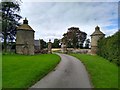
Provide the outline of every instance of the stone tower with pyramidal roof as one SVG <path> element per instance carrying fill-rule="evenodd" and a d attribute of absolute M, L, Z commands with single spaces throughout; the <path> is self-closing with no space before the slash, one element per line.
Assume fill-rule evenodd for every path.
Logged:
<path fill-rule="evenodd" d="M 34 33 L 35 31 L 28 25 L 28 21 L 25 17 L 25 20 L 23 20 L 23 24 L 21 25 L 17 28 L 16 39 L 16 53 L 21 54 L 30 55 L 34 55 Z"/>
<path fill-rule="evenodd" d="M 98 42 L 99 39 L 104 37 L 106 35 L 104 33 L 100 31 L 100 27 L 96 26 L 95 29 L 95 30 L 91 36 L 91 52 L 92 54 L 96 54 L 97 53 L 98 45 L 97 46 Z"/>

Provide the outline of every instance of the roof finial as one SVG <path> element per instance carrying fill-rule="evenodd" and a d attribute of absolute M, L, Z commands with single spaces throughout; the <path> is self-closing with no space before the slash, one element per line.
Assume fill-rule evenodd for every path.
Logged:
<path fill-rule="evenodd" d="M 97 25 L 95 28 L 95 30 L 100 30 L 100 27 Z"/>
<path fill-rule="evenodd" d="M 25 16 L 25 20 L 23 20 L 23 24 L 28 24 L 28 21 L 26 17 Z"/>
<path fill-rule="evenodd" d="M 51 42 L 51 39 L 49 39 L 49 42 Z"/>
<path fill-rule="evenodd" d="M 25 17 L 25 20 L 27 20 L 27 17 Z"/>

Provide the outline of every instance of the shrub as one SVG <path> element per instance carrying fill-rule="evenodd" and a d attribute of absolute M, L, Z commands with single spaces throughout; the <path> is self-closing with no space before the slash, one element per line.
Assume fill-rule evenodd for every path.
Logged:
<path fill-rule="evenodd" d="M 120 60 L 119 62 L 120 56 L 119 48 L 120 44 L 120 38 L 119 40 L 120 32 L 120 31 L 117 32 L 113 35 L 106 38 L 103 38 L 98 41 L 98 50 L 97 54 L 109 60 L 110 61 L 111 61 L 117 64 L 118 65 L 120 65 Z"/>

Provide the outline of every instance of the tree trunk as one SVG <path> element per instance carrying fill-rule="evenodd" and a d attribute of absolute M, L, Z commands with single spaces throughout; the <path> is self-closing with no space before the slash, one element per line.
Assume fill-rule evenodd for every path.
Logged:
<path fill-rule="evenodd" d="M 4 34 L 4 52 L 7 52 L 7 25 L 6 25 L 5 29 Z M 6 20 L 6 24 L 7 24 L 7 19 Z"/>
<path fill-rule="evenodd" d="M 8 24 L 8 20 L 7 20 L 10 8 L 10 5 L 9 7 L 6 14 L 6 20 L 5 18 L 6 25 L 4 33 L 4 52 L 7 52 L 7 36 Z"/>

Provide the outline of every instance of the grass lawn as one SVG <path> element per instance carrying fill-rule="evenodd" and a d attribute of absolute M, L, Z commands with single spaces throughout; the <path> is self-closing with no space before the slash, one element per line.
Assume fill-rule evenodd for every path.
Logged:
<path fill-rule="evenodd" d="M 12 55 L 3 55 L 2 60 L 3 58 L 2 62 L 3 74 L 2 78 L 3 82 L 2 85 L 3 83 L 3 88 L 27 88 L 29 87 L 39 80 L 54 68 L 55 68 L 55 66 L 59 63 L 60 59 L 60 57 L 58 55 L 54 54 L 44 54 L 31 56 L 21 55 L 14 54 Z"/>
<path fill-rule="evenodd" d="M 86 67 L 87 70 L 90 75 L 91 80 L 94 87 L 95 88 L 118 88 L 118 66 L 114 65 L 116 64 L 111 63 L 107 60 L 106 60 L 103 58 L 99 56 L 96 55 L 92 56 L 94 55 L 80 54 L 69 54 L 76 57 L 82 61 Z"/>
<path fill-rule="evenodd" d="M 0 51 L 0 90 L 2 89 L 2 55 Z"/>

